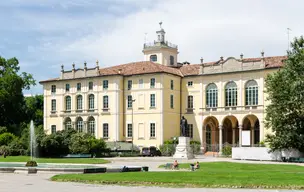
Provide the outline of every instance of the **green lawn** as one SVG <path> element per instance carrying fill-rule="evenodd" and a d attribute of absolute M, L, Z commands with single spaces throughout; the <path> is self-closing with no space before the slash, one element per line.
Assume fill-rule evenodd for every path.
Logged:
<path fill-rule="evenodd" d="M 200 163 L 201 168 L 199 170 L 192 172 L 189 169 L 189 164 L 181 164 L 180 167 L 188 169 L 184 171 L 152 172 L 139 172 L 121 173 L 99 174 L 71 174 L 57 175 L 51 178 L 55 181 L 66 181 L 90 183 L 110 184 L 131 185 L 153 185 L 171 187 L 208 187 L 231 188 L 269 188 L 304 189 L 304 167 L 293 165 L 281 165 L 259 164 L 231 163 L 229 162 L 214 162 L 210 163 Z"/>
<path fill-rule="evenodd" d="M 38 163 L 69 163 L 88 164 L 100 164 L 109 163 L 109 161 L 103 159 L 93 158 L 35 158 L 34 160 Z M 9 156 L 5 158 L 2 157 L 4 156 L 0 156 L 0 162 L 26 162 L 30 160 L 32 159 L 28 156 Z"/>

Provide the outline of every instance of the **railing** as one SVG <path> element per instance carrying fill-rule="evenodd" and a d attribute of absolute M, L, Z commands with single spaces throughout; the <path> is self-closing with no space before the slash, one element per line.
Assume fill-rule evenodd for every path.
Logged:
<path fill-rule="evenodd" d="M 204 112 L 210 112 L 214 111 L 212 112 L 218 111 L 216 112 L 223 111 L 243 111 L 258 110 L 262 110 L 264 109 L 264 105 L 256 105 L 254 106 L 232 106 L 226 107 L 228 106 L 222 107 L 207 107 L 201 108 L 199 109 L 203 111 Z"/>
<path fill-rule="evenodd" d="M 178 46 L 167 41 L 163 42 L 159 42 L 155 41 L 154 42 L 150 43 L 152 42 L 148 43 L 144 43 L 144 48 L 151 48 L 159 45 L 159 44 L 167 46 L 173 48 L 177 49 L 178 47 Z"/>

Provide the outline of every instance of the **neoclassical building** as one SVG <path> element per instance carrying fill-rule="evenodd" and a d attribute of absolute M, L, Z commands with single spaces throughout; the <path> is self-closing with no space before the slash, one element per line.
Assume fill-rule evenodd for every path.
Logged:
<path fill-rule="evenodd" d="M 246 58 L 241 54 L 238 58 L 232 57 L 225 58 L 221 57 L 217 61 L 205 63 L 202 58 L 198 64 L 182 63 L 178 62 L 178 47 L 165 40 L 165 30 L 161 28 L 156 32 L 157 40 L 150 44 L 145 43 L 143 47 L 144 61 L 134 62 L 105 68 L 101 68 L 97 60 L 95 67 L 89 69 L 85 62 L 82 68 L 77 68 L 72 63 L 72 69 L 66 71 L 62 64 L 60 77 L 42 81 L 44 92 L 44 128 L 49 133 L 68 128 L 73 128 L 80 132 L 87 132 L 107 141 L 121 141 L 132 142 L 139 147 L 148 146 L 159 146 L 165 141 L 180 135 L 180 120 L 183 115 L 189 123 L 188 135 L 194 140 L 200 141 L 205 152 L 212 151 L 221 151 L 223 144 L 230 144 L 236 146 L 252 146 L 264 140 L 267 131 L 264 127 L 265 109 L 267 105 L 264 85 L 267 74 L 275 72 L 282 66 L 286 56 L 264 57 L 263 51 L 258 58 Z"/>

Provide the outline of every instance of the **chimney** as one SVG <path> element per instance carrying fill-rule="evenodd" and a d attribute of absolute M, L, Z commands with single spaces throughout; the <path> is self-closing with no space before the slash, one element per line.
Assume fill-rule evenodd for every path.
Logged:
<path fill-rule="evenodd" d="M 202 65 L 203 63 L 203 57 L 201 57 L 200 62 Z"/>
<path fill-rule="evenodd" d="M 84 75 L 86 78 L 87 74 L 87 64 L 85 60 L 84 65 Z"/>
<path fill-rule="evenodd" d="M 201 60 L 200 71 L 199 69 L 199 74 L 203 74 L 204 70 L 203 57 L 201 57 L 200 62 Z"/>
<path fill-rule="evenodd" d="M 121 74 L 122 69 L 118 69 L 118 73 Z"/>
<path fill-rule="evenodd" d="M 243 60 L 243 53 L 240 54 L 240 59 Z"/>
<path fill-rule="evenodd" d="M 96 68 L 95 66 L 97 76 L 99 73 L 99 61 L 97 59 L 96 64 Z"/>
<path fill-rule="evenodd" d="M 61 79 L 65 78 L 64 77 L 64 65 L 61 65 Z"/>
<path fill-rule="evenodd" d="M 72 66 L 72 75 L 74 79 L 75 77 L 75 63 L 73 63 Z"/>
<path fill-rule="evenodd" d="M 262 49 L 261 56 L 264 60 L 264 51 Z"/>
<path fill-rule="evenodd" d="M 262 66 L 260 67 L 265 68 L 266 66 L 264 55 L 264 52 L 262 49 L 261 54 Z"/>
<path fill-rule="evenodd" d="M 222 61 L 224 60 L 222 55 L 220 58 L 221 62 Z"/>

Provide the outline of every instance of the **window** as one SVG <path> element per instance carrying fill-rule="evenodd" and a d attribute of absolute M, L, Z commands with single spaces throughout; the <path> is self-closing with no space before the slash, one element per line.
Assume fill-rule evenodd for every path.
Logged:
<path fill-rule="evenodd" d="M 94 109 L 94 96 L 95 95 L 91 94 L 89 96 L 89 108 L 90 110 Z"/>
<path fill-rule="evenodd" d="M 94 135 L 95 135 L 95 119 L 92 117 L 90 117 L 88 121 L 88 133 Z"/>
<path fill-rule="evenodd" d="M 132 108 L 133 106 L 132 95 L 128 95 L 127 100 L 127 108 Z"/>
<path fill-rule="evenodd" d="M 128 80 L 128 90 L 131 90 L 132 88 L 132 80 Z"/>
<path fill-rule="evenodd" d="M 56 110 L 56 101 L 57 100 L 53 99 L 51 101 L 51 111 L 55 112 Z"/>
<path fill-rule="evenodd" d="M 188 127 L 186 135 L 191 138 L 193 138 L 193 124 L 188 124 Z"/>
<path fill-rule="evenodd" d="M 108 80 L 103 80 L 103 88 L 104 90 L 108 89 Z"/>
<path fill-rule="evenodd" d="M 83 96 L 79 95 L 77 97 L 77 106 L 76 104 L 77 108 L 75 109 L 79 110 L 82 110 L 82 97 Z"/>
<path fill-rule="evenodd" d="M 133 133 L 132 124 L 128 124 L 127 127 L 127 137 L 132 137 Z"/>
<path fill-rule="evenodd" d="M 174 65 L 174 56 L 170 56 L 170 65 Z"/>
<path fill-rule="evenodd" d="M 93 90 L 93 82 L 89 82 L 89 90 Z"/>
<path fill-rule="evenodd" d="M 51 93 L 56 93 L 56 85 L 52 85 L 51 88 Z"/>
<path fill-rule="evenodd" d="M 108 109 L 109 108 L 108 104 L 109 104 L 108 96 L 106 95 L 107 96 L 103 96 L 103 107 L 104 109 Z"/>
<path fill-rule="evenodd" d="M 65 110 L 67 111 L 71 111 L 71 97 L 69 96 L 68 95 L 65 99 L 65 108 L 66 106 Z"/>
<path fill-rule="evenodd" d="M 150 106 L 151 108 L 155 108 L 155 94 L 150 94 Z"/>
<path fill-rule="evenodd" d="M 193 97 L 194 96 L 190 95 L 188 97 L 188 103 L 187 101 L 188 105 L 188 108 L 191 109 L 193 108 Z"/>
<path fill-rule="evenodd" d="M 172 108 L 173 110 L 174 106 L 174 96 L 172 95 L 170 95 L 170 108 Z"/>
<path fill-rule="evenodd" d="M 81 83 L 77 83 L 77 91 L 81 91 Z"/>
<path fill-rule="evenodd" d="M 108 131 L 109 133 L 108 127 L 108 123 L 104 123 L 103 126 L 103 138 L 108 138 Z"/>
<path fill-rule="evenodd" d="M 69 92 L 70 90 L 70 84 L 66 84 L 65 87 L 66 92 Z"/>
<path fill-rule="evenodd" d="M 155 78 L 151 78 L 150 81 L 150 88 L 155 88 Z"/>
<path fill-rule="evenodd" d="M 213 83 L 212 83 L 208 85 L 206 89 L 206 107 L 209 108 L 214 108 L 218 106 L 218 91 L 217 86 Z"/>
<path fill-rule="evenodd" d="M 237 87 L 236 83 L 232 81 L 232 82 L 227 83 L 225 87 L 225 106 L 229 107 L 230 106 L 237 106 Z"/>
<path fill-rule="evenodd" d="M 193 85 L 193 81 L 188 81 L 187 85 L 188 83 L 188 87 L 194 86 Z"/>
<path fill-rule="evenodd" d="M 157 62 L 157 55 L 151 55 L 150 57 L 150 61 L 153 62 Z"/>
<path fill-rule="evenodd" d="M 52 134 L 56 133 L 56 125 L 52 125 L 51 128 L 51 132 Z"/>
<path fill-rule="evenodd" d="M 251 80 L 247 82 L 245 86 L 246 92 L 245 98 L 246 102 L 246 106 L 251 105 L 258 105 L 258 85 L 256 81 L 255 80 Z"/>
<path fill-rule="evenodd" d="M 78 119 L 77 117 L 76 126 L 76 131 L 79 132 L 83 132 L 83 121 L 81 117 L 79 117 Z"/>
<path fill-rule="evenodd" d="M 174 81 L 172 79 L 170 85 L 172 91 L 174 88 Z"/>
<path fill-rule="evenodd" d="M 143 79 L 139 79 L 139 88 L 143 88 Z"/>
<path fill-rule="evenodd" d="M 155 123 L 150 123 L 150 138 L 155 138 L 156 136 L 156 132 Z"/>
<path fill-rule="evenodd" d="M 72 125 L 70 117 L 69 119 L 68 117 L 65 121 L 65 129 L 67 130 L 72 128 Z"/>

